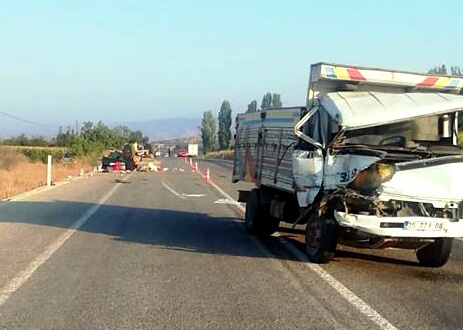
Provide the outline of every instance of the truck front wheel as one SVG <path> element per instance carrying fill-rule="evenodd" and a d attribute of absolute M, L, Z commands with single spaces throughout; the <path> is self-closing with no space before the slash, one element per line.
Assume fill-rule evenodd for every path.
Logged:
<path fill-rule="evenodd" d="M 245 225 L 249 233 L 255 235 L 264 236 L 268 236 L 272 234 L 278 230 L 279 220 L 271 216 L 270 215 L 270 205 L 266 203 L 262 203 L 261 199 L 261 195 L 259 189 L 251 189 L 249 197 L 246 207 L 245 216 Z"/>
<path fill-rule="evenodd" d="M 444 265 L 448 260 L 450 256 L 452 248 L 453 240 L 452 238 L 437 238 L 434 242 L 427 245 L 417 250 L 416 255 L 419 262 L 422 266 L 429 267 L 440 267 Z"/>
<path fill-rule="evenodd" d="M 317 214 L 312 214 L 308 220 L 306 228 L 305 241 L 306 250 L 309 258 L 312 262 L 321 264 L 330 262 L 335 254 L 337 242 L 336 230 L 337 222 L 326 214 L 319 215 Z"/>

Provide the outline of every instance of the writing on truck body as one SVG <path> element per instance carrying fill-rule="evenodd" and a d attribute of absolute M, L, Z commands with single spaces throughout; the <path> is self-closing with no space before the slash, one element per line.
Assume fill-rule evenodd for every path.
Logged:
<path fill-rule="evenodd" d="M 252 181 L 257 187 L 249 192 L 240 192 L 240 201 L 246 202 L 245 224 L 250 233 L 260 235 L 269 235 L 276 231 L 281 221 L 295 225 L 306 224 L 305 244 L 308 255 L 312 262 L 327 263 L 333 258 L 337 243 L 362 248 L 395 248 L 414 249 L 420 265 L 439 268 L 449 260 L 454 237 L 463 237 L 463 150 L 457 146 L 458 112 L 463 110 L 463 79 L 451 77 L 322 63 L 315 63 L 311 67 L 306 106 L 266 110 L 238 115 L 236 121 L 235 151 L 233 181 Z"/>

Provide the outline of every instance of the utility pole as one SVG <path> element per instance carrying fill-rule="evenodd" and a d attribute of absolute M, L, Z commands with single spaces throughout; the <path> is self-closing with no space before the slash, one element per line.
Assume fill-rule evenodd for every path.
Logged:
<path fill-rule="evenodd" d="M 76 134 L 78 137 L 79 133 L 79 123 L 77 118 L 76 120 Z"/>

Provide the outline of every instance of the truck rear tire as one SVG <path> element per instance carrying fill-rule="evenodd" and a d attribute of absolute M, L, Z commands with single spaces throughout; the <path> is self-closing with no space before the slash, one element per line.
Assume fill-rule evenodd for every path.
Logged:
<path fill-rule="evenodd" d="M 245 213 L 245 225 L 248 232 L 254 235 L 263 236 L 268 236 L 272 234 L 278 230 L 279 224 L 279 219 L 270 216 L 270 203 L 262 203 L 261 197 L 261 193 L 259 189 L 255 188 L 250 191 Z"/>
<path fill-rule="evenodd" d="M 327 214 L 318 215 L 313 213 L 308 220 L 306 227 L 305 244 L 308 256 L 311 262 L 320 264 L 329 263 L 334 256 L 336 251 L 337 241 L 336 227 L 337 225 L 336 221 Z"/>
<path fill-rule="evenodd" d="M 427 245 L 417 250 L 416 255 L 420 265 L 427 267 L 442 267 L 448 260 L 450 256 L 452 248 L 453 242 L 453 238 L 437 238 L 434 242 Z"/>

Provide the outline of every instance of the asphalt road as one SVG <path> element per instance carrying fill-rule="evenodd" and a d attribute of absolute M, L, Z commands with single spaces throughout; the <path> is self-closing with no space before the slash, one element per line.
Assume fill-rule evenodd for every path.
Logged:
<path fill-rule="evenodd" d="M 463 245 L 457 241 L 451 262 L 441 269 L 430 269 L 419 267 L 412 253 L 394 250 L 382 251 L 363 251 L 340 247 L 334 261 L 321 267 L 308 263 L 304 258 L 300 231 L 281 228 L 279 235 L 260 240 L 247 234 L 242 223 L 242 208 L 231 199 L 237 197 L 236 190 L 252 188 L 247 183 L 231 184 L 231 164 L 226 161 L 199 161 L 200 170 L 210 169 L 214 184 L 205 182 L 180 159 L 164 159 L 165 173 L 100 174 L 11 202 L 0 204 L 0 328 L 7 329 L 296 329 L 350 329 L 401 328 L 406 329 L 463 328 Z"/>

